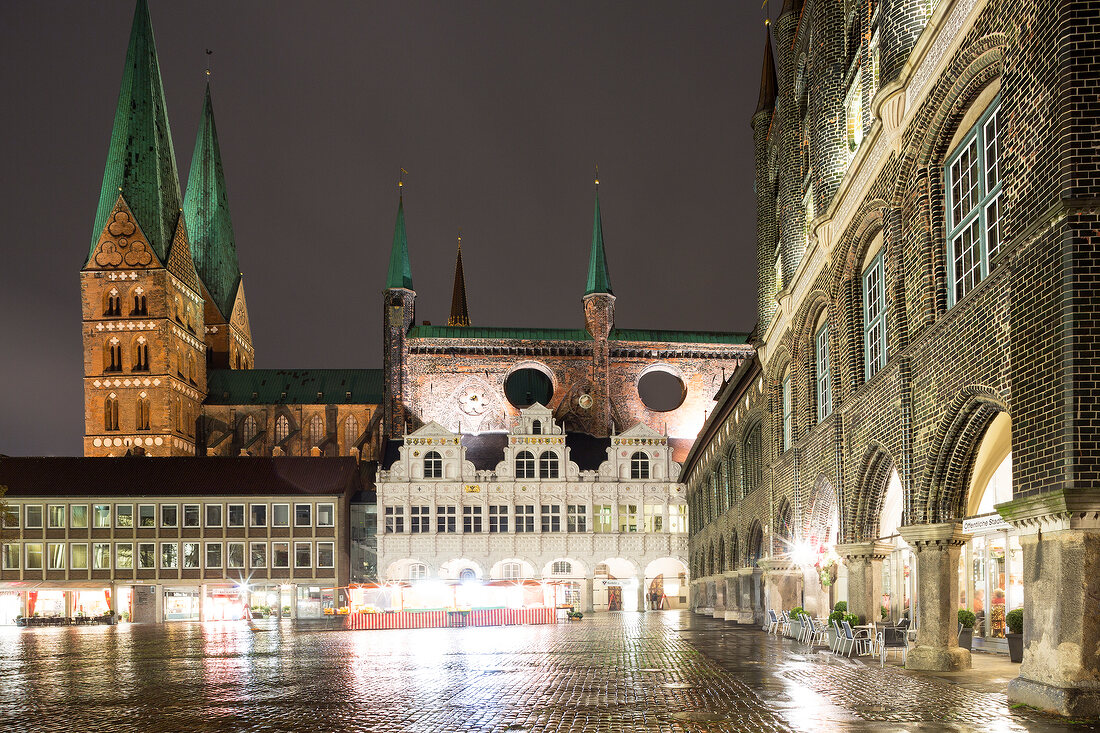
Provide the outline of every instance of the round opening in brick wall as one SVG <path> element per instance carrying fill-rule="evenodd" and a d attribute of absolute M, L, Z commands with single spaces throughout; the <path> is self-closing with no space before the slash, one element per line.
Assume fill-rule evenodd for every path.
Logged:
<path fill-rule="evenodd" d="M 525 408 L 537 403 L 548 406 L 553 394 L 553 386 L 549 377 L 538 369 L 529 367 L 518 369 L 510 374 L 505 381 L 504 387 L 505 395 L 510 403 L 518 408 Z"/>
<path fill-rule="evenodd" d="M 650 411 L 665 412 L 674 410 L 681 406 L 686 396 L 686 389 L 682 380 L 672 373 L 661 370 L 652 370 L 642 375 L 638 382 L 639 397 Z"/>

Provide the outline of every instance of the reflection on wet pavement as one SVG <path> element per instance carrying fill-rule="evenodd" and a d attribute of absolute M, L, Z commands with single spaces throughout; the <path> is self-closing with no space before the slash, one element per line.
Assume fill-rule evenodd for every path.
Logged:
<path fill-rule="evenodd" d="M 46 731 L 353 731 L 522 731 L 1081 730 L 1050 716 L 1008 709 L 1003 693 L 982 692 L 889 668 L 882 670 L 822 653 L 806 653 L 791 642 L 679 611 L 641 614 L 605 614 L 555 626 L 336 632 L 324 626 L 273 624 L 255 632 L 240 624 L 0 629 L 0 729 Z"/>

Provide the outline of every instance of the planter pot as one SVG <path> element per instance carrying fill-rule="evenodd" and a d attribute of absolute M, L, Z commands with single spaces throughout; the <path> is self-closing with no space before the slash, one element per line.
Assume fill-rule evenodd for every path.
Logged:
<path fill-rule="evenodd" d="M 796 620 L 792 620 L 790 624 L 790 630 L 788 636 L 791 638 L 797 638 L 801 635 L 802 626 L 801 622 Z"/>
<path fill-rule="evenodd" d="M 836 631 L 830 625 L 827 631 L 827 637 L 828 643 L 830 648 L 834 648 L 836 640 Z"/>
<path fill-rule="evenodd" d="M 1005 636 L 1009 647 L 1010 661 L 1016 663 L 1022 662 L 1023 650 L 1023 645 L 1022 634 L 1006 633 Z"/>
<path fill-rule="evenodd" d="M 962 627 L 959 632 L 958 641 L 959 647 L 969 651 L 972 650 L 973 628 L 971 627 Z"/>

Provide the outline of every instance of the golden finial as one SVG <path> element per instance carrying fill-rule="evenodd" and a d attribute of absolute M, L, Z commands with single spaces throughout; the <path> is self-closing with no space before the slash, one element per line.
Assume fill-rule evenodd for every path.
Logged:
<path fill-rule="evenodd" d="M 598 162 L 595 166 L 595 176 L 594 183 L 598 188 L 599 182 L 599 177 Z"/>
<path fill-rule="evenodd" d="M 462 235 L 462 228 L 458 227 L 457 243 L 459 252 L 461 251 Z"/>
<path fill-rule="evenodd" d="M 208 82 L 210 79 L 211 75 L 212 57 L 213 52 L 211 48 L 206 48 L 205 51 L 206 56 L 208 57 L 207 64 L 205 71 L 205 76 Z"/>

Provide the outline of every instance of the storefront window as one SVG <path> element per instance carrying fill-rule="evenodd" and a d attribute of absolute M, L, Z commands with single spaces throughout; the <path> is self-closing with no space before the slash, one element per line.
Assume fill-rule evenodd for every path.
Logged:
<path fill-rule="evenodd" d="M 199 589 L 166 589 L 164 595 L 164 617 L 166 621 L 179 620 L 199 620 Z"/>
<path fill-rule="evenodd" d="M 995 638 L 1004 638 L 1005 629 L 1006 597 L 1006 576 L 1005 537 L 1002 533 L 989 538 L 988 546 L 989 548 L 987 574 L 989 580 L 990 590 L 989 619 L 991 636 Z"/>
<path fill-rule="evenodd" d="M 320 587 L 306 586 L 298 586 L 297 610 L 299 618 L 318 618 L 322 616 L 321 595 L 321 591 Z"/>

